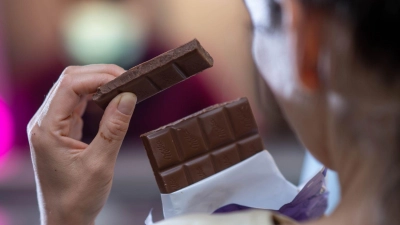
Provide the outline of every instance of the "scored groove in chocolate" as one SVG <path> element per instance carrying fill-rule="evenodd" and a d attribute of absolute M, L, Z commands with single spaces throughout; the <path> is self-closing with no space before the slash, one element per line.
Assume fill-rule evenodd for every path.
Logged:
<path fill-rule="evenodd" d="M 98 88 L 97 93 L 93 95 L 93 100 L 101 107 L 105 109 L 110 101 L 116 96 L 123 92 L 133 92 L 137 97 L 137 103 L 138 103 L 178 83 L 183 81 L 204 70 L 213 66 L 213 60 L 209 53 L 200 45 L 199 41 L 195 39 L 177 48 L 164 53 L 148 61 L 134 67 L 130 69 L 113 80 Z"/>
<path fill-rule="evenodd" d="M 153 80 L 148 77 L 144 77 L 153 87 L 159 91 L 163 90 L 162 89 L 162 88 L 157 85 Z"/>
<path fill-rule="evenodd" d="M 197 182 L 234 165 L 265 149 L 258 133 L 258 129 L 248 101 L 245 97 L 237 100 L 209 107 L 182 119 L 140 136 L 143 142 L 161 193 L 171 193 Z"/>
<path fill-rule="evenodd" d="M 179 75 L 184 79 L 185 79 L 189 77 L 185 74 L 183 72 L 176 63 L 172 63 L 172 66 Z"/>

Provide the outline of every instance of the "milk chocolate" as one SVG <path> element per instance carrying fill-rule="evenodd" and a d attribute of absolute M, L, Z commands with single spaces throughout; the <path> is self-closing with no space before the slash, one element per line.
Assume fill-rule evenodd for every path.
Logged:
<path fill-rule="evenodd" d="M 247 98 L 241 98 L 236 100 L 212 106 L 168 125 L 142 135 L 140 135 L 144 145 L 158 185 L 161 193 L 171 193 L 176 191 L 209 177 L 246 159 L 263 150 L 264 148 L 258 129 Z"/>
<path fill-rule="evenodd" d="M 98 88 L 97 93 L 93 96 L 93 100 L 101 107 L 105 109 L 110 101 L 116 96 L 123 92 L 133 92 L 137 97 L 137 103 L 138 103 L 196 74 L 204 70 L 213 66 L 213 60 L 209 53 L 200 45 L 199 41 L 195 39 L 177 48 L 162 54 L 150 60 L 132 68 L 113 80 Z"/>

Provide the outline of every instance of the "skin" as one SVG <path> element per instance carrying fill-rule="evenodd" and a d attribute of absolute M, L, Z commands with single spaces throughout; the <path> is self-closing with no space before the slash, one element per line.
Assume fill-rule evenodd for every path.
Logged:
<path fill-rule="evenodd" d="M 130 93 L 123 93 L 114 98 L 106 109 L 100 124 L 99 133 L 89 145 L 80 141 L 83 123 L 81 117 L 85 110 L 86 105 L 90 95 L 96 91 L 97 87 L 106 83 L 124 72 L 123 68 L 113 65 L 89 65 L 91 66 L 71 67 L 66 68 L 51 90 L 43 104 L 31 120 L 27 129 L 35 175 L 41 220 L 41 224 L 94 224 L 95 219 L 107 200 L 111 187 L 116 159 L 122 142 L 127 131 L 136 102 L 136 96 Z"/>
<path fill-rule="evenodd" d="M 389 86 L 380 79 L 381 71 L 370 67 L 361 61 L 355 52 L 351 29 L 341 20 L 333 15 L 305 8 L 296 0 L 281 0 L 283 19 L 281 26 L 275 31 L 268 31 L 268 15 L 269 7 L 264 0 L 245 0 L 255 28 L 253 36 L 253 57 L 261 73 L 273 92 L 287 119 L 299 138 L 315 157 L 328 167 L 338 172 L 342 193 L 342 200 L 334 213 L 317 221 L 306 222 L 307 225 L 354 225 L 397 224 L 386 217 L 389 211 L 383 201 L 394 186 L 391 182 L 400 180 L 399 175 L 392 172 L 400 170 L 393 160 L 398 152 L 398 130 L 400 123 L 400 81 Z M 106 202 L 111 186 L 116 158 L 136 102 L 136 96 L 124 93 L 116 97 L 106 109 L 98 134 L 90 145 L 80 142 L 82 122 L 80 117 L 84 111 L 88 95 L 95 92 L 96 88 L 124 72 L 121 68 L 111 65 L 91 65 L 91 66 L 67 68 L 56 83 L 41 107 L 28 125 L 28 133 L 37 184 L 38 196 L 42 224 L 93 224 L 97 215 Z"/>
<path fill-rule="evenodd" d="M 268 31 L 270 6 L 263 0 L 245 0 L 254 26 L 252 51 L 254 59 L 260 71 L 272 90 L 287 119 L 301 141 L 318 160 L 328 167 L 338 172 L 342 193 L 342 201 L 332 215 L 308 224 L 342 224 L 346 225 L 395 224 L 387 218 L 384 202 L 387 192 L 393 189 L 393 181 L 400 180 L 398 175 L 388 176 L 394 172 L 388 165 L 399 165 L 394 160 L 399 148 L 398 143 L 400 120 L 400 82 L 394 83 L 390 86 L 381 80 L 382 75 L 380 70 L 366 65 L 355 52 L 351 29 L 339 18 L 324 12 L 306 8 L 297 0 L 280 0 L 283 18 L 281 26 L 273 31 Z"/>

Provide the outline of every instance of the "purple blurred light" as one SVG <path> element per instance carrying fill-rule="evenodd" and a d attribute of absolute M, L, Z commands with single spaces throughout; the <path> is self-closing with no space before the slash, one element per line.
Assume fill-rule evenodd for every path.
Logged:
<path fill-rule="evenodd" d="M 4 159 L 7 154 L 10 150 L 11 150 L 14 138 L 14 128 L 13 119 L 11 114 L 10 109 L 3 99 L 0 96 L 0 162 L 1 164 L 3 157 Z"/>

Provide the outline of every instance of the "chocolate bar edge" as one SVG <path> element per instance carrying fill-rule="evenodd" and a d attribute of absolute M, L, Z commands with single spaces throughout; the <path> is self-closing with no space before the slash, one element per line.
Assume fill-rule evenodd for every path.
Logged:
<path fill-rule="evenodd" d="M 237 102 L 244 99 L 249 100 L 245 97 L 241 97 L 231 101 L 226 102 L 213 105 L 212 105 L 194 113 L 183 118 L 168 124 L 156 129 L 145 133 L 140 135 L 140 136 L 142 139 L 150 135 L 166 128 L 171 127 L 182 122 L 193 118 L 204 113 L 206 113 L 220 107 Z"/>
<path fill-rule="evenodd" d="M 194 51 L 198 51 L 208 63 L 212 67 L 214 61 L 210 54 L 202 47 L 200 43 L 197 39 L 193 39 L 193 40 L 185 44 L 174 49 L 172 49 L 145 62 L 142 63 L 128 70 L 117 78 L 99 87 L 96 92 L 93 96 L 93 101 L 101 101 L 102 96 L 105 95 L 118 88 L 125 85 L 133 80 L 167 64 Z M 163 65 L 150 66 L 154 61 L 166 56 L 166 55 L 170 54 L 175 51 L 179 51 L 179 49 L 183 53 L 173 56 L 169 61 L 165 61 Z M 135 71 L 139 71 L 142 73 L 132 75 Z M 141 71 L 139 70 L 146 67 L 146 70 Z M 125 81 L 118 84 L 119 80 Z M 113 88 L 109 87 L 114 84 Z"/>

